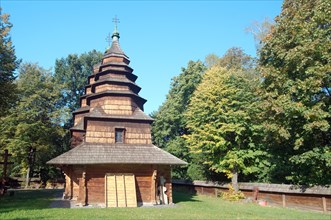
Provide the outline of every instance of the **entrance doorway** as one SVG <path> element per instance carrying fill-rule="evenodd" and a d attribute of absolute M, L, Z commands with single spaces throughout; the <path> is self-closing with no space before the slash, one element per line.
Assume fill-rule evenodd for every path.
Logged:
<path fill-rule="evenodd" d="M 115 174 L 107 174 L 105 179 L 106 183 L 105 182 L 106 190 L 106 207 L 137 207 L 136 189 L 135 184 L 135 178 L 134 174 L 126 173 L 117 173 Z"/>

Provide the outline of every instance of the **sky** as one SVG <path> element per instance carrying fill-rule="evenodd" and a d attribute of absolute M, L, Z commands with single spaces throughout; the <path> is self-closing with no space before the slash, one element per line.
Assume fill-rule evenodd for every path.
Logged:
<path fill-rule="evenodd" d="M 121 48 L 130 59 L 130 64 L 138 78 L 136 82 L 142 89 L 138 95 L 148 100 L 144 107 L 147 114 L 158 110 L 159 106 L 163 103 L 170 88 L 171 79 L 181 73 L 182 67 L 186 67 L 189 61 L 204 60 L 207 55 L 213 53 L 221 57 L 230 47 L 240 47 L 248 54 L 256 57 L 256 50 L 253 36 L 244 30 L 255 21 L 262 21 L 266 18 L 274 19 L 281 11 L 282 0 L 266 0 L 226 1 L 222 0 L 206 1 L 110 1 L 105 0 L 101 1 L 75 0 L 70 1 L 60 0 L 56 1 L 0 0 L 2 12 L 10 14 L 10 20 L 13 25 L 11 32 L 12 41 L 15 47 L 16 56 L 24 62 L 38 63 L 42 67 L 54 71 L 55 60 L 66 57 L 70 54 L 81 54 L 93 50 L 104 52 L 108 45 L 106 38 L 108 34 L 113 32 L 114 27 L 113 19 L 116 15 L 120 22 L 118 26 Z"/>

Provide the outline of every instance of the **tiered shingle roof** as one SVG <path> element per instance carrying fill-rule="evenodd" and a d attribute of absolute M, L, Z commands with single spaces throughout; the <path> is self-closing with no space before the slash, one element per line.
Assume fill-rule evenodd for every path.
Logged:
<path fill-rule="evenodd" d="M 163 150 L 151 144 L 147 145 L 117 144 L 84 143 L 83 143 L 69 151 L 47 162 L 49 164 L 67 165 L 72 164 L 139 164 L 156 164 L 179 165 L 185 165 L 186 163 L 178 158 Z"/>

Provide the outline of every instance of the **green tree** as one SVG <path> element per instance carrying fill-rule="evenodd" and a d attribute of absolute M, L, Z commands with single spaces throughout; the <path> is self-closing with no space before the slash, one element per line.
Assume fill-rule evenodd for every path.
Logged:
<path fill-rule="evenodd" d="M 282 12 L 276 19 L 276 23 L 270 34 L 265 37 L 260 53 L 260 70 L 264 77 L 262 93 L 264 97 L 264 101 L 261 106 L 264 112 L 264 126 L 266 133 L 266 140 L 273 155 L 273 162 L 276 166 L 273 173 L 274 181 L 307 184 L 330 184 L 331 176 L 331 94 L 331 9 L 331 2 L 327 0 L 284 0 Z"/>
<path fill-rule="evenodd" d="M 189 133 L 185 136 L 191 153 L 199 155 L 200 161 L 207 165 L 210 169 L 218 173 L 225 173 L 228 177 L 232 179 L 232 184 L 235 190 L 238 191 L 238 174 L 259 176 L 261 180 L 268 164 L 268 155 L 258 142 L 261 132 L 261 128 L 255 119 L 257 114 L 257 99 L 255 89 L 259 83 L 259 78 L 255 75 L 235 68 L 229 70 L 219 66 L 214 66 L 203 75 L 202 81 L 198 86 L 193 95 L 186 111 L 187 128 L 189 129 Z"/>
<path fill-rule="evenodd" d="M 171 87 L 164 103 L 160 107 L 157 112 L 152 113 L 152 116 L 155 120 L 152 126 L 152 132 L 153 142 L 158 146 L 189 162 L 191 161 L 185 141 L 181 136 L 188 133 L 185 126 L 184 114 L 191 97 L 197 85 L 200 83 L 202 75 L 206 68 L 201 61 L 190 61 L 186 68 L 182 68 L 182 73 L 173 78 L 171 83 Z M 187 168 L 176 168 L 173 174 L 175 178 L 187 178 Z"/>
<path fill-rule="evenodd" d="M 229 49 L 228 49 L 222 57 L 218 57 L 218 56 L 214 54 L 210 54 L 206 56 L 205 61 L 206 64 L 209 69 L 213 66 L 217 65 L 223 67 L 227 69 L 243 69 L 247 70 L 256 68 L 255 67 L 255 59 L 250 56 L 244 52 L 242 48 L 238 47 L 233 47 Z"/>
<path fill-rule="evenodd" d="M 62 117 L 67 120 L 65 126 L 67 128 L 73 127 L 73 122 L 72 118 L 70 114 L 72 112 L 80 107 L 80 96 L 84 95 L 85 87 L 88 83 L 87 81 L 87 77 L 93 74 L 93 66 L 100 62 L 103 54 L 94 50 L 80 55 L 74 54 L 70 54 L 65 58 L 57 59 L 55 63 L 55 72 L 54 77 L 57 83 L 57 84 L 61 86 L 61 96 L 62 98 L 59 107 L 66 109 L 67 114 Z"/>
<path fill-rule="evenodd" d="M 46 174 L 41 170 L 48 169 L 45 165 L 48 160 L 62 151 L 61 144 L 64 132 L 61 126 L 63 122 L 59 121 L 59 117 L 61 109 L 57 109 L 57 104 L 60 100 L 60 92 L 50 72 L 43 69 L 35 64 L 25 63 L 20 66 L 19 71 L 19 76 L 16 82 L 18 94 L 18 100 L 15 105 L 10 110 L 7 116 L 1 118 L 0 142 L 0 146 L 8 149 L 13 155 L 12 159 L 16 163 L 12 167 L 11 174 L 13 175 L 30 173 L 28 169 L 34 168 L 35 172 Z M 30 150 L 35 148 L 34 158 L 35 156 L 35 162 L 33 167 L 28 158 Z"/>
<path fill-rule="evenodd" d="M 19 62 L 16 57 L 14 47 L 12 44 L 11 38 L 9 33 L 13 25 L 9 21 L 9 15 L 5 14 L 1 15 L 1 12 L 0 15 L 0 117 L 5 115 L 7 111 L 10 107 L 15 101 L 16 88 L 13 82 L 15 79 L 14 71 L 18 68 Z M 0 11 L 2 10 L 0 7 Z"/>

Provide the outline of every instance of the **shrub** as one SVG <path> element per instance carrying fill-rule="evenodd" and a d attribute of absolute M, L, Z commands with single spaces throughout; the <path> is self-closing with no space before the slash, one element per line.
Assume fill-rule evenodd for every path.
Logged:
<path fill-rule="evenodd" d="M 244 194 L 240 191 L 236 192 L 235 191 L 232 185 L 230 184 L 228 185 L 229 189 L 228 192 L 222 192 L 221 194 L 221 198 L 222 198 L 229 201 L 237 201 L 245 198 Z"/>

